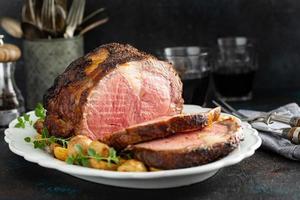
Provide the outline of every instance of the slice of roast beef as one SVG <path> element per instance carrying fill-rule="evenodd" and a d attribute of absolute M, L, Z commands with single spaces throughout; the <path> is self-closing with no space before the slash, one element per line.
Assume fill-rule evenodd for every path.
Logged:
<path fill-rule="evenodd" d="M 122 149 L 130 145 L 161 138 L 167 137 L 179 132 L 188 132 L 200 129 L 210 124 L 214 121 L 218 120 L 221 111 L 222 110 L 218 107 L 203 113 L 185 114 L 181 114 L 170 116 L 166 116 L 162 117 L 149 121 L 134 125 L 117 132 L 115 132 L 103 140 L 111 146 L 117 149 Z"/>
<path fill-rule="evenodd" d="M 134 157 L 149 166 L 161 169 L 171 169 L 184 168 L 201 165 L 215 160 L 227 155 L 234 149 L 237 147 L 240 141 L 240 128 L 237 122 L 232 119 L 227 119 L 223 121 L 212 123 L 214 124 L 201 130 L 185 133 L 180 133 L 166 138 L 138 144 L 128 148 L 133 152 Z"/>
<path fill-rule="evenodd" d="M 96 139 L 103 140 L 107 135 L 133 125 L 164 116 L 173 115 L 181 113 L 183 105 L 182 92 L 182 84 L 179 77 L 170 63 L 158 60 L 154 57 L 141 52 L 129 45 L 125 45 L 113 43 L 111 44 L 103 45 L 86 55 L 71 63 L 69 67 L 55 80 L 54 84 L 44 96 L 44 105 L 47 110 L 47 115 L 45 120 L 45 124 L 50 134 L 67 137 L 78 134 L 86 135 L 92 139 Z"/>

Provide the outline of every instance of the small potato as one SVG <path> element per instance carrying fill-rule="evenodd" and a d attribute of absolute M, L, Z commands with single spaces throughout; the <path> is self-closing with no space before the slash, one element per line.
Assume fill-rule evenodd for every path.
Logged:
<path fill-rule="evenodd" d="M 49 149 L 51 154 L 54 154 L 54 151 L 55 147 L 60 147 L 62 146 L 56 143 L 52 143 L 51 145 L 50 143 Z"/>
<path fill-rule="evenodd" d="M 54 148 L 54 156 L 58 159 L 64 161 L 67 159 L 68 155 L 68 150 L 65 148 L 58 146 Z"/>
<path fill-rule="evenodd" d="M 118 167 L 117 171 L 128 172 L 146 172 L 147 170 L 147 169 L 143 163 L 139 161 L 133 159 L 129 159 L 131 160 L 128 160 L 122 164 Z"/>
<path fill-rule="evenodd" d="M 120 158 L 119 161 L 118 165 L 119 163 L 119 166 L 126 162 L 128 159 Z"/>
<path fill-rule="evenodd" d="M 78 152 L 76 150 L 75 145 L 77 145 L 77 144 L 81 146 L 83 150 L 83 153 L 86 154 L 89 146 L 92 141 L 91 139 L 90 139 L 86 136 L 80 135 L 78 135 L 74 137 L 68 142 L 68 156 L 73 156 L 77 155 Z"/>
<path fill-rule="evenodd" d="M 153 171 L 151 172 L 157 171 L 161 171 L 161 169 L 158 169 L 153 167 L 149 167 L 149 171 Z"/>
<path fill-rule="evenodd" d="M 95 159 L 89 159 L 90 165 L 92 168 L 99 169 L 107 170 L 116 171 L 118 167 L 118 165 L 111 163 L 109 164 L 108 162 L 104 161 L 98 161 Z"/>
<path fill-rule="evenodd" d="M 94 149 L 97 154 L 104 157 L 108 157 L 109 155 L 109 146 L 96 140 L 94 141 L 93 141 L 89 144 L 89 148 Z"/>
<path fill-rule="evenodd" d="M 43 119 L 39 119 L 34 123 L 34 127 L 38 133 L 41 133 L 44 127 L 44 120 Z"/>

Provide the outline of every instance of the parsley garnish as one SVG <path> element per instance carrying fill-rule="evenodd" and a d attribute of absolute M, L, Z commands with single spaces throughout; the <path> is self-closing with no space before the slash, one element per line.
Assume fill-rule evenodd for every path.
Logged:
<path fill-rule="evenodd" d="M 48 130 L 45 128 L 44 127 L 41 134 L 41 138 L 38 138 L 34 139 L 30 137 L 25 137 L 24 140 L 29 143 L 32 142 L 34 146 L 34 148 L 44 149 L 45 147 L 50 145 L 51 144 L 55 143 L 59 143 L 65 148 L 67 148 L 68 140 L 71 138 L 63 139 L 65 138 L 60 138 L 53 136 L 49 136 Z"/>
<path fill-rule="evenodd" d="M 83 152 L 83 150 L 80 144 L 76 144 L 75 147 L 74 147 L 77 153 L 76 155 L 70 156 L 66 159 L 66 162 L 69 164 L 75 164 L 83 166 L 89 166 L 89 159 L 95 159 L 98 161 L 104 161 L 108 162 L 108 164 L 114 163 L 117 164 L 119 163 L 119 158 L 115 149 L 113 148 L 109 148 L 109 155 L 106 157 L 100 156 L 102 155 L 97 154 L 95 150 L 91 148 L 89 148 L 86 156 Z"/>

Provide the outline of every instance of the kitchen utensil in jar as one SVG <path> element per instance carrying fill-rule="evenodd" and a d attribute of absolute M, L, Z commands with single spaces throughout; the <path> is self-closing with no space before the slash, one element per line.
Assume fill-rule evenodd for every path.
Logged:
<path fill-rule="evenodd" d="M 63 7 L 55 3 L 55 0 L 44 0 L 42 7 L 41 16 L 41 22 L 42 30 L 43 30 L 47 32 L 51 34 L 49 35 L 53 37 L 57 37 L 61 36 L 64 30 L 65 26 L 66 13 Z"/>
<path fill-rule="evenodd" d="M 74 36 L 74 33 L 76 29 L 82 22 L 83 17 L 84 13 L 85 4 L 85 0 L 73 0 L 73 2 L 71 6 L 70 11 L 67 18 L 67 26 L 64 35 L 65 38 L 70 38 Z"/>
<path fill-rule="evenodd" d="M 79 35 L 83 35 L 88 32 L 102 25 L 103 24 L 104 24 L 110 19 L 108 18 L 104 18 L 104 19 L 97 21 L 83 28 L 79 33 Z"/>
<path fill-rule="evenodd" d="M 33 23 L 31 24 L 36 24 L 36 20 L 35 7 L 35 1 L 33 0 L 26 0 L 26 1 L 22 8 L 22 21 L 24 22 Z"/>
<path fill-rule="evenodd" d="M 36 26 L 30 23 L 26 22 L 22 22 L 21 25 L 21 27 L 23 31 L 23 36 L 26 40 L 30 40 L 46 38 L 47 37 L 47 33 L 46 32 L 41 30 Z"/>
<path fill-rule="evenodd" d="M 0 23 L 2 28 L 10 35 L 16 38 L 21 38 L 23 36 L 23 32 L 21 28 L 21 23 L 18 21 L 12 18 L 8 17 L 4 17 L 0 19 Z"/>

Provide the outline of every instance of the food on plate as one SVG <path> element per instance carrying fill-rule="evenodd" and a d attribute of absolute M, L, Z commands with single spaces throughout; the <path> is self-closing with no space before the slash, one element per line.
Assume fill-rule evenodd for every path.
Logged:
<path fill-rule="evenodd" d="M 105 138 L 104 141 L 111 146 L 117 149 L 122 149 L 130 145 L 152 140 L 166 137 L 174 134 L 180 132 L 187 132 L 200 129 L 204 127 L 212 124 L 212 122 L 218 120 L 218 119 L 222 110 L 218 107 L 208 111 L 204 113 L 184 114 L 179 114 L 170 116 L 166 116 L 158 118 L 153 120 L 130 126 L 120 131 L 110 134 L 109 137 Z"/>
<path fill-rule="evenodd" d="M 129 45 L 114 43 L 100 46 L 100 47 L 71 63 L 69 67 L 60 75 L 56 79 L 53 86 L 48 90 L 44 97 L 45 110 L 39 103 L 34 113 L 38 119 L 34 124 L 27 113 L 18 118 L 18 122 L 14 127 L 23 128 L 33 125 L 39 136 L 35 138 L 26 137 L 24 141 L 33 143 L 35 148 L 46 149 L 56 158 L 67 163 L 98 169 L 125 172 L 137 172 L 156 171 L 192 167 L 211 162 L 225 156 L 237 147 L 241 139 L 239 124 L 235 118 L 223 116 L 219 107 L 211 109 L 206 112 L 190 113 L 183 113 L 182 84 L 177 74 L 170 63 L 160 61 L 151 55 L 141 52 Z"/>
<path fill-rule="evenodd" d="M 160 171 L 162 170 L 157 168 L 151 167 L 149 167 L 149 171 Z"/>
<path fill-rule="evenodd" d="M 96 158 L 91 158 L 90 160 L 89 158 L 89 163 L 91 168 L 106 170 L 112 171 L 116 171 L 118 169 L 118 165 L 113 163 L 109 163 L 105 161 L 99 160 L 94 159 Z"/>
<path fill-rule="evenodd" d="M 238 146 L 240 139 L 239 126 L 235 120 L 231 119 L 217 122 L 210 127 L 207 127 L 201 130 L 184 133 L 180 133 L 166 138 L 138 144 L 131 147 L 131 151 L 133 152 L 135 158 L 150 166 L 161 169 L 171 169 L 184 168 L 201 165 L 225 156 Z"/>
<path fill-rule="evenodd" d="M 141 162 L 137 160 L 131 159 L 126 161 L 117 168 L 117 171 L 126 172 L 144 172 L 148 171 L 145 165 Z"/>
<path fill-rule="evenodd" d="M 92 141 L 89 146 L 89 148 L 90 148 L 94 149 L 96 153 L 102 156 L 107 157 L 109 154 L 109 148 L 111 148 L 107 145 L 96 140 L 94 141 Z"/>
<path fill-rule="evenodd" d="M 54 150 L 56 147 L 60 147 L 62 146 L 57 143 L 51 143 L 49 146 L 49 152 L 54 155 Z M 64 148 L 65 148 L 65 147 L 64 146 Z"/>
<path fill-rule="evenodd" d="M 89 138 L 85 136 L 81 135 L 76 135 L 78 136 L 74 136 L 68 143 L 67 147 L 68 151 L 68 155 L 71 156 L 76 156 L 78 153 L 76 146 L 80 145 L 81 148 L 83 153 L 86 154 L 88 150 L 89 146 L 92 142 L 93 141 Z"/>
<path fill-rule="evenodd" d="M 41 133 L 44 127 L 44 120 L 42 119 L 38 119 L 34 124 L 34 128 L 36 129 L 38 133 Z"/>
<path fill-rule="evenodd" d="M 113 132 L 119 131 L 132 125 L 155 119 L 159 117 L 173 115 L 181 113 L 183 105 L 182 90 L 182 82 L 170 63 L 159 60 L 152 56 L 145 53 L 141 52 L 129 45 L 125 45 L 113 43 L 111 44 L 103 45 L 84 56 L 72 62 L 62 74 L 57 77 L 54 84 L 44 96 L 44 105 L 47 111 L 47 115 L 45 121 L 45 125 L 51 135 L 65 137 L 69 137 L 75 135 L 85 135 L 94 140 L 102 140 Z"/>
<path fill-rule="evenodd" d="M 53 153 L 56 158 L 62 161 L 65 161 L 67 159 L 68 155 L 68 149 L 63 147 L 57 146 L 55 147 L 54 148 Z"/>

